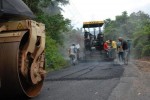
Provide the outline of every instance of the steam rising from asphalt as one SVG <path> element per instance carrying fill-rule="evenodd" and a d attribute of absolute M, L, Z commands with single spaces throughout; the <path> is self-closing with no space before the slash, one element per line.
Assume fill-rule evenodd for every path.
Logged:
<path fill-rule="evenodd" d="M 74 43 L 75 44 L 79 44 L 80 46 L 80 57 L 84 56 L 82 55 L 84 47 L 84 37 L 82 31 L 82 29 L 78 29 L 80 30 L 74 30 L 67 32 L 69 33 L 64 33 L 64 44 L 62 48 L 60 48 L 60 51 L 63 56 L 66 60 L 69 60 L 68 50 L 70 46 Z"/>

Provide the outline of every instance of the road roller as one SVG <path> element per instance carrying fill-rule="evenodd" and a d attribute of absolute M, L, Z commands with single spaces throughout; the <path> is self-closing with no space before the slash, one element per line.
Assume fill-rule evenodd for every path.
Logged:
<path fill-rule="evenodd" d="M 19 96 L 23 96 L 31 98 L 36 96 L 39 94 L 42 87 L 46 71 L 45 70 L 45 42 L 45 25 L 41 23 L 37 22 L 33 20 L 21 20 L 19 21 L 14 21 L 0 22 L 0 96 L 8 97 L 11 98 Z"/>
<path fill-rule="evenodd" d="M 42 87 L 45 75 L 45 49 L 45 25 L 39 22 L 34 21 L 35 17 L 36 17 L 27 5 L 21 0 L 0 0 L 0 98 L 12 98 L 10 100 L 19 96 L 20 97 L 21 96 L 31 98 L 36 96 L 39 94 Z"/>

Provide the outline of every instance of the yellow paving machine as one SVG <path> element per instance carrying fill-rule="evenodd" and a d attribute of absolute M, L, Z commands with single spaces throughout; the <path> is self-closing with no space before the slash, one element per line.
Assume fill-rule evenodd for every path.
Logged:
<path fill-rule="evenodd" d="M 85 59 L 89 58 L 89 56 L 91 61 L 91 57 L 94 57 L 94 59 L 101 58 L 99 57 L 96 58 L 96 56 L 100 56 L 100 52 L 103 51 L 104 37 L 103 33 L 102 35 L 101 27 L 103 26 L 104 22 L 105 21 L 91 21 L 87 22 L 83 22 L 84 36 L 84 55 Z"/>
<path fill-rule="evenodd" d="M 102 50 L 103 48 L 103 38 L 104 40 L 103 35 L 101 31 L 101 27 L 103 26 L 104 22 L 102 21 L 91 21 L 89 22 L 83 22 L 84 34 L 84 40 L 85 50 L 91 50 L 92 48 L 96 48 L 96 50 Z M 98 32 L 96 35 L 96 28 L 98 28 Z M 92 31 L 89 29 L 94 29 Z"/>

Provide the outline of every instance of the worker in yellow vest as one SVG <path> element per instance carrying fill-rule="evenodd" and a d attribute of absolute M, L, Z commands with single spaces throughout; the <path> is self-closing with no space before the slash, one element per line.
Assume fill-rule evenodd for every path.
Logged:
<path fill-rule="evenodd" d="M 116 53 L 117 45 L 116 41 L 112 41 L 111 39 L 109 40 L 111 47 L 111 58 L 116 58 Z"/>

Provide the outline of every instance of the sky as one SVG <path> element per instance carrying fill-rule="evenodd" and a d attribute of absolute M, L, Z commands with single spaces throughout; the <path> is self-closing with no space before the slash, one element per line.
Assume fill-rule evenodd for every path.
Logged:
<path fill-rule="evenodd" d="M 71 20 L 71 24 L 75 27 L 73 28 L 81 28 L 83 23 L 83 22 L 90 21 L 99 21 L 104 20 L 108 18 L 112 19 L 113 21 L 115 18 L 115 16 L 120 15 L 121 15 L 123 11 L 127 11 L 128 15 L 129 15 L 133 12 L 138 12 L 139 10 L 143 11 L 148 14 L 150 15 L 150 0 L 69 0 L 70 4 L 66 6 L 63 7 L 63 9 L 62 14 L 63 14 L 65 18 L 69 18 Z"/>

